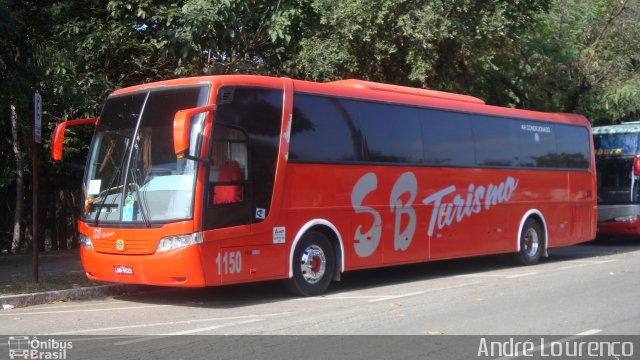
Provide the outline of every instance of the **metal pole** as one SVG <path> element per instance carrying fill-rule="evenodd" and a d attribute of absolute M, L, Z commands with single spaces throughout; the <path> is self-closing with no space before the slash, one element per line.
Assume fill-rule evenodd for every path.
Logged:
<path fill-rule="evenodd" d="M 32 143 L 32 181 L 33 191 L 32 202 L 33 200 L 32 209 L 33 249 L 32 264 L 33 282 L 36 283 L 39 281 L 39 246 L 40 242 L 39 209 L 39 177 L 40 163 L 41 141 L 41 97 L 37 91 L 34 95 L 34 135 Z"/>
<path fill-rule="evenodd" d="M 39 175 L 39 145 L 33 140 L 32 147 L 32 167 L 33 201 L 32 217 L 33 225 L 32 223 L 33 234 L 32 232 L 33 240 L 33 254 L 32 258 L 33 270 L 33 282 L 38 283 L 38 273 L 39 271 L 38 266 L 39 246 L 40 238 L 38 209 L 39 203 L 38 199 L 39 189 L 39 183 L 38 179 Z"/>

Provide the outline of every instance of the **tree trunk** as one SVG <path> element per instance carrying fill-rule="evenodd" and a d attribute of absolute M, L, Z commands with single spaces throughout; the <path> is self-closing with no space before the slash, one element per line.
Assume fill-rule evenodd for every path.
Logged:
<path fill-rule="evenodd" d="M 23 215 L 24 203 L 24 161 L 20 143 L 20 138 L 18 126 L 18 118 L 15 106 L 16 105 L 10 104 L 10 116 L 13 141 L 13 149 L 16 162 L 16 191 L 15 210 L 14 221 L 13 238 L 11 246 L 11 251 L 13 254 L 17 253 L 21 245 L 21 224 Z"/>
<path fill-rule="evenodd" d="M 66 200 L 66 191 L 62 188 L 59 192 L 59 203 L 60 205 L 59 210 L 59 214 L 57 219 L 58 223 L 57 230 L 58 230 L 57 243 L 57 250 L 67 249 L 67 221 Z"/>
<path fill-rule="evenodd" d="M 78 234 L 77 225 L 79 210 L 81 205 L 77 201 L 79 192 L 77 191 L 70 191 L 70 203 L 68 203 L 69 209 L 71 209 L 70 214 L 71 220 L 72 238 L 72 242 L 71 249 L 79 247 L 78 240 Z"/>
<path fill-rule="evenodd" d="M 42 198 L 47 200 L 47 214 L 45 217 L 46 228 L 44 229 L 45 239 L 48 237 L 46 237 L 47 231 L 49 234 L 49 239 L 51 239 L 52 246 L 52 250 L 56 250 L 55 246 L 58 233 L 57 227 L 56 214 L 57 208 L 57 203 L 55 194 L 50 194 Z"/>

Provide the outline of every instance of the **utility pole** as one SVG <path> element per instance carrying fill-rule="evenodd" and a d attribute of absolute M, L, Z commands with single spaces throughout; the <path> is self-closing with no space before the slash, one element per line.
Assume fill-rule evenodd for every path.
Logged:
<path fill-rule="evenodd" d="M 40 94 L 36 91 L 33 98 L 34 104 L 34 136 L 32 144 L 32 161 L 33 207 L 32 211 L 33 247 L 32 267 L 33 277 L 33 282 L 36 283 L 39 281 L 39 258 L 38 260 L 39 252 L 40 229 L 39 222 L 39 179 L 41 144 L 41 128 L 42 100 Z"/>

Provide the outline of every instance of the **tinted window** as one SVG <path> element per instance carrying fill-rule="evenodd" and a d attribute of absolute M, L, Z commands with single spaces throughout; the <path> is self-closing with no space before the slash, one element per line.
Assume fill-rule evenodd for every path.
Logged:
<path fill-rule="evenodd" d="M 134 127 L 138 120 L 146 95 L 146 93 L 138 93 L 138 94 L 118 96 L 110 98 L 108 98 L 100 116 L 99 126 L 101 130 L 108 131 L 112 130 L 131 129 Z"/>
<path fill-rule="evenodd" d="M 585 127 L 562 125 L 543 122 L 413 107 L 407 106 L 301 94 L 297 94 L 295 99 L 289 159 L 316 162 L 370 162 L 422 164 L 438 166 L 470 167 L 479 166 L 541 168 L 589 168 L 589 141 Z"/>
<path fill-rule="evenodd" d="M 521 121 L 517 125 L 517 140 L 519 165 L 523 167 L 554 167 L 556 155 L 556 149 L 555 132 L 552 124 L 536 122 Z"/>
<path fill-rule="evenodd" d="M 560 163 L 561 167 L 570 168 L 589 168 L 589 139 L 587 130 L 583 127 L 566 125 L 555 125 L 556 133 L 556 140 L 558 156 L 560 157 Z"/>
<path fill-rule="evenodd" d="M 216 102 L 218 106 L 214 121 L 215 125 L 226 125 L 228 129 L 238 129 L 222 135 L 219 130 L 214 136 L 219 142 L 218 146 L 232 145 L 230 159 L 235 161 L 228 166 L 212 161 L 209 176 L 213 185 L 217 175 L 221 176 L 225 169 L 231 173 L 224 182 L 230 183 L 247 177 L 249 183 L 248 188 L 243 188 L 240 202 L 227 202 L 227 205 L 215 206 L 208 210 L 205 221 L 206 228 L 217 228 L 259 222 L 265 219 L 268 214 L 272 197 L 280 136 L 280 127 L 282 115 L 282 90 L 236 87 L 226 87 L 219 89 Z M 211 147 L 212 156 L 217 156 L 215 151 L 219 150 L 215 144 Z M 213 199 L 217 192 L 213 188 L 208 195 Z M 228 209 L 224 206 L 238 206 L 233 209 Z M 242 161 L 249 162 L 245 167 Z"/>
<path fill-rule="evenodd" d="M 475 166 L 475 156 L 473 142 L 473 135 L 469 116 L 465 114 L 452 112 L 426 109 L 421 109 L 422 130 L 422 134 L 424 142 L 424 163 L 431 165 L 470 166 Z"/>
<path fill-rule="evenodd" d="M 414 108 L 385 104 L 347 100 L 341 100 L 354 122 L 362 147 L 363 161 L 401 163 L 421 163 L 423 152 L 418 110 Z"/>
<path fill-rule="evenodd" d="M 358 161 L 408 163 L 422 163 L 422 141 L 420 135 L 420 126 L 417 109 L 395 105 L 335 98 L 298 94 L 294 102 L 294 110 L 291 136 L 290 159 L 297 160 L 328 162 L 347 162 Z"/>
<path fill-rule="evenodd" d="M 473 119 L 473 131 L 475 140 L 476 162 L 478 165 L 491 166 L 517 166 L 517 147 L 515 143 L 516 135 L 515 130 L 516 126 L 515 122 L 508 119 L 477 115 L 470 115 Z"/>
<path fill-rule="evenodd" d="M 293 160 L 318 161 L 327 161 L 331 162 L 342 161 L 357 161 L 362 159 L 362 151 L 361 136 L 351 113 L 349 113 L 340 99 L 297 94 L 294 101 L 294 105 L 289 158 Z"/>

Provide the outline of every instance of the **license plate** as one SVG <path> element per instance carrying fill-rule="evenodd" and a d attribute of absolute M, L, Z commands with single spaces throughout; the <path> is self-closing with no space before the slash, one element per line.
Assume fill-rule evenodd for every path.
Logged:
<path fill-rule="evenodd" d="M 132 275 L 134 274 L 133 270 L 130 266 L 122 265 L 114 265 L 114 270 L 116 274 Z"/>

